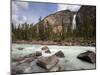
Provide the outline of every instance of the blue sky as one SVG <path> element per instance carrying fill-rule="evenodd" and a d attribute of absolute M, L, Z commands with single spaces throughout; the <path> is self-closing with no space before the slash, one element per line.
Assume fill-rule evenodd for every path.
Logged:
<path fill-rule="evenodd" d="M 40 16 L 42 17 L 42 19 L 50 14 L 55 13 L 55 12 L 68 9 L 72 11 L 78 11 L 81 6 L 79 5 L 75 5 L 61 4 L 46 3 L 41 3 L 31 2 L 27 2 L 13 1 L 12 4 L 12 22 L 16 25 L 21 24 L 25 22 L 29 23 L 30 24 L 31 23 L 36 24 L 37 23 Z"/>

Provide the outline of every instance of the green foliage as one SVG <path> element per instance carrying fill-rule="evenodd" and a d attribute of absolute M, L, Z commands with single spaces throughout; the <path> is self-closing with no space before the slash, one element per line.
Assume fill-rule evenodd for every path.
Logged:
<path fill-rule="evenodd" d="M 16 41 L 17 40 L 24 40 L 28 41 L 37 40 L 51 40 L 70 41 L 76 40 L 85 41 L 83 40 L 92 41 L 90 40 L 95 41 L 96 30 L 95 23 L 95 18 L 89 17 L 90 16 L 87 16 L 83 17 L 83 23 L 81 25 L 77 26 L 78 27 L 74 30 L 71 29 L 71 24 L 67 24 L 63 22 L 63 18 L 62 21 L 62 31 L 60 32 L 54 33 L 53 30 L 52 24 L 51 26 L 48 20 L 45 22 L 44 23 L 44 19 L 43 21 L 41 17 L 40 16 L 38 24 L 34 26 L 33 24 L 29 24 L 25 23 L 24 24 L 20 24 L 17 26 L 16 27 L 13 23 L 12 26 L 12 42 Z"/>

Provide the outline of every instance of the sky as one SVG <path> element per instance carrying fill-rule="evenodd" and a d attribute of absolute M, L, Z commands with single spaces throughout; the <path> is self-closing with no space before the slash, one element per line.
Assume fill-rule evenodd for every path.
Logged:
<path fill-rule="evenodd" d="M 41 15 L 42 19 L 47 16 L 58 11 L 65 10 L 70 9 L 68 10 L 74 11 L 78 11 L 81 6 L 79 5 L 75 5 L 61 4 L 47 3 L 43 3 L 29 2 L 16 1 L 12 1 L 12 24 L 13 22 L 15 26 L 16 25 L 21 24 L 26 22 L 30 24 L 32 23 L 35 24 L 37 23 L 39 18 L 40 18 Z"/>

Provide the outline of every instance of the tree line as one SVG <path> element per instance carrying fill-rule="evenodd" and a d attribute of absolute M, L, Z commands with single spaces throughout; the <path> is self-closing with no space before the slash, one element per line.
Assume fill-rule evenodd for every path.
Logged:
<path fill-rule="evenodd" d="M 87 40 L 92 41 L 90 40 L 95 40 L 95 38 L 94 38 L 96 33 L 95 32 L 95 25 L 94 28 L 90 25 L 87 24 L 91 23 L 87 21 L 89 20 L 83 20 L 86 21 L 85 24 L 85 26 L 82 25 L 81 27 L 78 27 L 74 30 L 71 29 L 71 25 L 67 25 L 67 24 L 63 22 L 63 18 L 61 22 L 62 22 L 61 25 L 62 23 L 62 28 L 61 32 L 54 33 L 53 30 L 52 24 L 51 26 L 49 22 L 50 21 L 46 21 L 45 25 L 44 22 L 40 16 L 39 21 L 37 25 L 31 24 L 29 24 L 26 22 L 22 24 L 20 24 L 17 26 L 13 24 L 12 24 L 11 28 L 12 26 L 12 41 L 15 42 L 17 40 L 24 40 L 28 41 L 37 40 L 44 40 L 42 41 L 47 40 L 59 41 L 74 40 Z M 89 27 L 86 27 L 87 26 Z M 87 28 L 89 29 L 86 29 Z"/>

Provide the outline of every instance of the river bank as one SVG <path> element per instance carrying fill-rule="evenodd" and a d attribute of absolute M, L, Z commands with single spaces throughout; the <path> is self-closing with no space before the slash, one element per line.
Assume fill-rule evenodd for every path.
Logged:
<path fill-rule="evenodd" d="M 40 41 L 42 40 L 37 41 L 35 40 L 31 41 L 19 40 L 12 43 L 23 44 L 34 44 L 47 45 L 55 45 L 68 46 L 94 46 L 95 48 L 96 44 L 95 42 L 87 41 L 89 42 L 85 41 L 57 41 L 59 40 L 51 41 Z"/>

